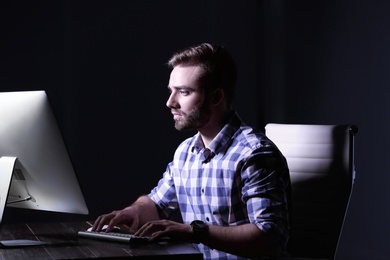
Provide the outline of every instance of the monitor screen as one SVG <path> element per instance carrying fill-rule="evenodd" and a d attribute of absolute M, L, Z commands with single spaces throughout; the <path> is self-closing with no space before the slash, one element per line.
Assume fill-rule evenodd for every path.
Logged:
<path fill-rule="evenodd" d="M 5 205 L 10 207 L 66 213 L 88 214 L 88 209 L 81 190 L 73 167 L 51 106 L 45 91 L 34 91 L 0 92 L 0 156 L 4 165 L 3 170 L 7 168 L 7 158 L 16 158 L 14 161 L 12 178 Z M 5 190 L 8 185 L 3 183 L 0 188 Z M 4 208 L 2 206 L 0 220 L 3 214 Z"/>

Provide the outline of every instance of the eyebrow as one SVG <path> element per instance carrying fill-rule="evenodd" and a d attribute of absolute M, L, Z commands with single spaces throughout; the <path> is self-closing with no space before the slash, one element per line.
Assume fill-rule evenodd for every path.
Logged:
<path fill-rule="evenodd" d="M 195 89 L 191 87 L 185 86 L 168 86 L 170 85 L 167 86 L 168 90 L 174 89 L 179 90 L 190 90 L 195 91 Z"/>

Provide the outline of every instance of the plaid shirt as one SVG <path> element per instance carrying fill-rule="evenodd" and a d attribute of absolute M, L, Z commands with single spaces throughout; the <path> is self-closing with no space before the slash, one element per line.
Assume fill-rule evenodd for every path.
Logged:
<path fill-rule="evenodd" d="M 290 198 L 290 185 L 289 172 L 284 158 L 274 144 L 261 132 L 254 132 L 252 128 L 243 124 L 238 115 L 234 114 L 232 118 L 212 141 L 209 148 L 205 148 L 201 139 L 199 133 L 181 143 L 175 152 L 173 161 L 169 163 L 163 177 L 148 196 L 163 210 L 167 209 L 172 202 L 178 202 L 183 222 L 188 224 L 194 220 L 202 220 L 210 225 L 229 226 L 234 226 L 246 223 L 252 223 L 258 226 L 262 231 L 270 233 L 285 247 L 289 235 L 288 202 Z M 243 259 L 243 258 L 210 248 L 202 244 L 195 245 L 204 255 L 204 259 Z"/>

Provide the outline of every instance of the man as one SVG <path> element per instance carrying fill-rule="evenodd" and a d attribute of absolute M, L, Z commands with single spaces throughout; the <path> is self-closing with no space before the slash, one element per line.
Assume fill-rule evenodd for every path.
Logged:
<path fill-rule="evenodd" d="M 242 122 L 232 107 L 236 77 L 235 63 L 228 52 L 221 46 L 205 43 L 179 51 L 174 54 L 168 64 L 172 68 L 168 86 L 170 94 L 166 104 L 172 112 L 176 130 L 196 129 L 198 133 L 180 144 L 157 186 L 149 194 L 140 197 L 128 207 L 98 217 L 92 229 L 100 231 L 104 224 L 108 224 L 107 233 L 116 225 L 126 225 L 133 234 L 144 236 L 150 236 L 151 240 L 167 237 L 192 242 L 203 254 L 205 259 L 241 259 L 279 256 L 285 248 L 289 234 L 289 217 L 290 185 L 289 173 L 286 161 L 275 145 L 260 132 L 256 132 Z M 176 201 L 181 214 L 182 222 L 167 219 L 166 213 Z"/>

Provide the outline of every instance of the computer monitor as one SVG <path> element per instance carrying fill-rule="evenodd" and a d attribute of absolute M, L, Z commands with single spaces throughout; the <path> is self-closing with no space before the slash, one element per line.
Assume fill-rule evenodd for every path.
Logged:
<path fill-rule="evenodd" d="M 0 92 L 0 221 L 0 225 L 6 207 L 11 207 L 56 212 L 88 215 L 88 209 L 85 201 L 76 175 L 50 103 L 44 90 L 32 91 Z"/>

